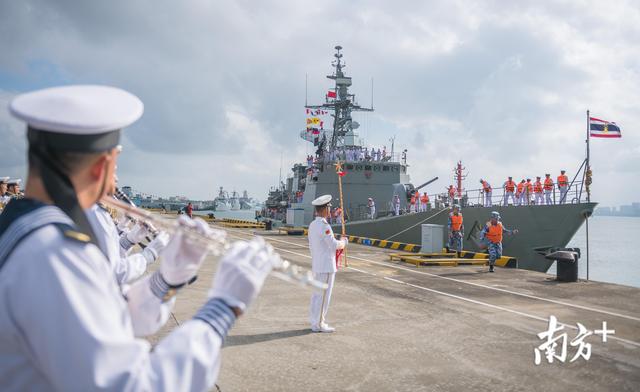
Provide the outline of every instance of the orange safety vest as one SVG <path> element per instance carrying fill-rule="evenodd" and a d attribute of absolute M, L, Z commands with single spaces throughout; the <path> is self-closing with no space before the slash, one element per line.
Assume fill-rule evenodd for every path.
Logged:
<path fill-rule="evenodd" d="M 548 190 L 549 191 L 553 190 L 554 183 L 553 182 L 551 178 L 545 178 L 544 185 L 544 190 Z"/>
<path fill-rule="evenodd" d="M 559 177 L 558 175 L 557 182 L 559 187 L 566 187 L 568 184 L 568 177 L 565 175 L 560 175 Z"/>
<path fill-rule="evenodd" d="M 485 237 L 492 243 L 496 244 L 502 242 L 503 232 L 503 227 L 501 222 L 499 222 L 495 225 L 493 225 L 490 221 L 488 224 L 488 229 Z"/>
<path fill-rule="evenodd" d="M 524 185 L 526 185 L 527 193 L 529 194 L 533 193 L 533 184 L 530 183 L 532 182 L 528 182 Z"/>
<path fill-rule="evenodd" d="M 524 182 L 523 184 L 522 182 L 517 184 L 517 193 L 520 194 L 523 192 L 524 188 Z"/>
<path fill-rule="evenodd" d="M 461 214 L 456 215 L 451 213 L 450 217 L 451 221 L 451 230 L 454 231 L 460 231 L 461 228 L 463 223 L 463 218 Z"/>
<path fill-rule="evenodd" d="M 424 204 L 428 203 L 429 200 L 427 195 L 425 194 L 421 196 L 420 201 Z"/>
<path fill-rule="evenodd" d="M 485 192 L 491 192 L 492 189 L 488 182 L 484 181 L 482 181 L 482 185 Z"/>
<path fill-rule="evenodd" d="M 516 187 L 516 183 L 513 181 L 507 181 L 505 187 L 507 192 L 509 192 L 513 193 Z"/>
<path fill-rule="evenodd" d="M 452 186 L 450 189 L 449 187 L 449 195 L 452 199 L 455 195 L 455 190 Z"/>
<path fill-rule="evenodd" d="M 536 181 L 534 184 L 534 192 L 537 193 L 542 193 L 543 191 L 543 187 L 541 182 L 540 181 Z"/>

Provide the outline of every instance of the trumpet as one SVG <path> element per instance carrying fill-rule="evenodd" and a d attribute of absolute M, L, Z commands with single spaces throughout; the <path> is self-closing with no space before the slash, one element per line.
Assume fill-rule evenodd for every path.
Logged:
<path fill-rule="evenodd" d="M 182 231 L 183 235 L 188 236 L 189 240 L 208 249 L 215 256 L 219 256 L 225 252 L 231 245 L 231 241 L 227 239 L 225 230 L 213 229 L 210 235 L 204 235 L 199 232 L 180 226 L 177 222 L 159 218 L 149 212 L 108 196 L 104 196 L 99 202 L 122 213 L 134 218 L 139 221 L 171 234 Z M 309 287 L 315 290 L 326 290 L 328 284 L 314 279 L 311 271 L 282 258 L 279 254 L 275 254 L 276 259 L 271 274 L 273 276 L 288 282 L 295 283 L 305 287 Z"/>

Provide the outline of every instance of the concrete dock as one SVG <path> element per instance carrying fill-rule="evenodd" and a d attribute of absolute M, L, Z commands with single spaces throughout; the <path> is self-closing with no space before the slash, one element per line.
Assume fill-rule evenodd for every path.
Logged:
<path fill-rule="evenodd" d="M 239 319 L 225 342 L 221 370 L 217 385 L 221 391 L 526 391 L 640 391 L 640 289 L 596 282 L 557 283 L 551 275 L 522 270 L 499 268 L 491 275 L 485 266 L 421 267 L 389 261 L 389 250 L 351 244 L 348 248 L 349 267 L 338 272 L 328 317 L 328 322 L 338 330 L 332 334 L 311 333 L 307 319 L 310 290 L 269 277 L 260 296 L 246 314 Z M 149 340 L 155 341 L 192 316 L 205 300 L 217 262 L 211 257 L 201 269 L 198 281 L 179 295 L 173 318 L 159 334 Z M 541 365 L 534 365 L 534 349 L 545 342 L 536 335 L 547 330 L 551 314 L 565 327 L 553 337 L 567 333 L 567 356 L 564 362 L 558 360 L 548 363 L 543 352 Z M 310 269 L 310 259 L 307 238 L 302 236 L 264 236 L 284 258 Z M 591 331 L 602 330 L 604 320 L 608 330 L 616 330 L 604 343 L 602 336 L 593 334 L 583 340 L 591 346 L 591 358 L 571 360 L 580 350 L 569 343 L 578 335 L 577 322 Z M 224 228 L 232 239 L 249 239 L 256 229 Z"/>

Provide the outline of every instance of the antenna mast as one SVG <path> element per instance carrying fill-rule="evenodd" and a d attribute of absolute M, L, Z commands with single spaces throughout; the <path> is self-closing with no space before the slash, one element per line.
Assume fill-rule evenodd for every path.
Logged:
<path fill-rule="evenodd" d="M 343 54 L 341 53 L 342 47 L 339 45 L 335 46 L 336 51 L 334 55 L 335 59 L 331 63 L 334 68 L 333 74 L 326 77 L 335 81 L 334 91 L 326 95 L 324 104 L 318 105 L 305 105 L 306 108 L 313 109 L 321 109 L 333 112 L 332 117 L 334 117 L 333 130 L 329 141 L 329 145 L 324 147 L 328 151 L 332 151 L 338 146 L 345 145 L 345 136 L 355 137 L 353 130 L 357 128 L 359 124 L 353 121 L 351 114 L 354 111 L 366 111 L 371 112 L 374 108 L 364 108 L 358 105 L 355 101 L 355 94 L 349 93 L 349 88 L 352 84 L 352 78 L 345 75 L 343 69 L 346 65 L 342 60 Z"/>

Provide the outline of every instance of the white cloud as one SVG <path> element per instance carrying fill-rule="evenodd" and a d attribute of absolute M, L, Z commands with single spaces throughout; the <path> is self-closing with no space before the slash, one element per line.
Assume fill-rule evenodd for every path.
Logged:
<path fill-rule="evenodd" d="M 437 175 L 443 179 L 432 186 L 442 187 L 449 182 L 454 163 L 461 158 L 470 171 L 469 187 L 475 187 L 478 177 L 487 177 L 496 186 L 509 174 L 517 177 L 577 169 L 584 155 L 585 109 L 623 126 L 623 140 L 593 140 L 594 198 L 610 205 L 638 200 L 640 183 L 623 179 L 640 177 L 640 138 L 638 134 L 640 91 L 640 7 L 633 1 L 506 2 L 502 1 L 367 1 L 173 2 L 169 1 L 91 2 L 29 0 L 2 3 L 0 12 L 0 87 L 6 91 L 27 90 L 62 83 L 105 83 L 123 87 L 141 96 L 147 109 L 141 121 L 126 132 L 119 177 L 139 189 L 166 195 L 179 193 L 199 198 L 213 197 L 217 187 L 248 189 L 253 196 L 264 197 L 269 186 L 277 182 L 282 151 L 286 174 L 289 166 L 312 150 L 297 136 L 303 125 L 304 75 L 309 74 L 309 100 L 316 103 L 329 85 L 326 80 L 334 44 L 342 44 L 354 91 L 363 105 L 369 105 L 369 77 L 375 77 L 375 113 L 358 116 L 365 141 L 376 146 L 389 145 L 389 136 L 397 135 L 397 149 L 408 148 L 413 180 L 417 183 Z M 20 175 L 24 170 L 24 143 L 20 137 L 21 127 L 4 113 L 0 115 L 0 169 Z M 10 93 L 0 95 L 0 103 L 7 103 Z"/>

